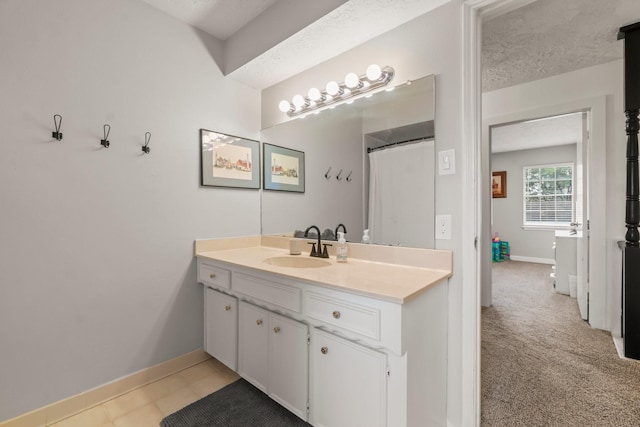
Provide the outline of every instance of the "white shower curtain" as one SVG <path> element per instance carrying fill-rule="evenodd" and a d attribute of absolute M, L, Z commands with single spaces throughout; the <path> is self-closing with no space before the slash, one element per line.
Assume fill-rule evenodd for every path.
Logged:
<path fill-rule="evenodd" d="M 380 150 L 369 153 L 370 171 L 368 228 L 370 229 L 371 243 L 404 246 L 433 248 L 434 242 L 434 140 L 424 141 Z"/>

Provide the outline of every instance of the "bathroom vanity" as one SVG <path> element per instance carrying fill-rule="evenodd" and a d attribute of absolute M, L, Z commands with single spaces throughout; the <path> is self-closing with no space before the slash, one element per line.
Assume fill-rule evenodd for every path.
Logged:
<path fill-rule="evenodd" d="M 205 350 L 299 417 L 315 426 L 446 426 L 447 314 L 447 280 L 452 271 L 450 251 L 349 244 L 350 257 L 347 263 L 337 263 L 334 254 L 328 259 L 310 258 L 307 252 L 293 257 L 288 250 L 289 237 L 258 236 L 249 238 L 198 240 L 195 245 L 198 281 L 205 286 Z"/>

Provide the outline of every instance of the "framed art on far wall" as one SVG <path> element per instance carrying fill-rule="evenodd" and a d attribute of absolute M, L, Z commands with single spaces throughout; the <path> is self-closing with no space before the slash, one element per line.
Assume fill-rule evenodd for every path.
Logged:
<path fill-rule="evenodd" d="M 200 129 L 201 155 L 201 186 L 260 189 L 260 145 L 257 141 L 213 131 Z"/>
<path fill-rule="evenodd" d="M 506 171 L 500 171 L 498 172 L 492 172 L 492 198 L 507 198 L 507 178 Z"/>
<path fill-rule="evenodd" d="M 263 145 L 263 153 L 264 189 L 304 193 L 305 189 L 305 163 L 304 152 L 265 143 Z"/>

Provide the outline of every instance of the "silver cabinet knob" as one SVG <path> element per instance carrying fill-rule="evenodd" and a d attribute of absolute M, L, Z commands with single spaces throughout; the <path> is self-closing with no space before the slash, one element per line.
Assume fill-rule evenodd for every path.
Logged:
<path fill-rule="evenodd" d="M 320 351 L 321 351 L 322 354 L 327 354 L 328 352 L 328 348 L 326 347 L 322 347 Z"/>
<path fill-rule="evenodd" d="M 275 327 L 273 328 L 274 332 L 275 333 L 279 333 L 280 331 L 280 327 Z"/>
<path fill-rule="evenodd" d="M 226 311 L 230 311 L 231 310 L 231 306 L 230 305 L 226 305 L 225 308 Z"/>
<path fill-rule="evenodd" d="M 333 313 L 332 314 L 335 319 L 339 319 L 341 315 L 342 314 L 338 311 L 333 311 Z"/>
<path fill-rule="evenodd" d="M 257 319 L 256 322 L 257 325 L 262 325 L 263 321 L 262 319 Z"/>
<path fill-rule="evenodd" d="M 214 274 L 213 272 L 209 274 L 209 276 L 212 280 L 213 279 L 216 277 L 215 272 Z"/>

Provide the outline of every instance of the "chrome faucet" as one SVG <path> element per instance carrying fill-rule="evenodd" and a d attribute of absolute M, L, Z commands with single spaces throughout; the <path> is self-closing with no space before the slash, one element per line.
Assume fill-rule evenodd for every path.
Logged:
<path fill-rule="evenodd" d="M 305 230 L 304 237 L 306 238 L 308 237 L 308 233 L 311 229 L 315 229 L 317 232 L 317 239 L 318 237 L 317 246 L 317 251 L 316 248 L 316 243 L 312 242 L 308 243 L 312 245 L 312 247 L 310 254 L 311 257 L 329 258 L 328 254 L 327 249 L 328 244 L 324 243 L 324 251 L 321 247 L 322 243 L 321 242 L 321 235 L 320 231 L 318 227 L 314 225 L 312 225 Z"/>
<path fill-rule="evenodd" d="M 334 234 L 337 241 L 338 237 L 338 232 L 341 227 L 344 233 L 346 236 L 347 232 L 346 228 L 344 224 L 340 223 L 335 229 L 335 230 Z"/>

